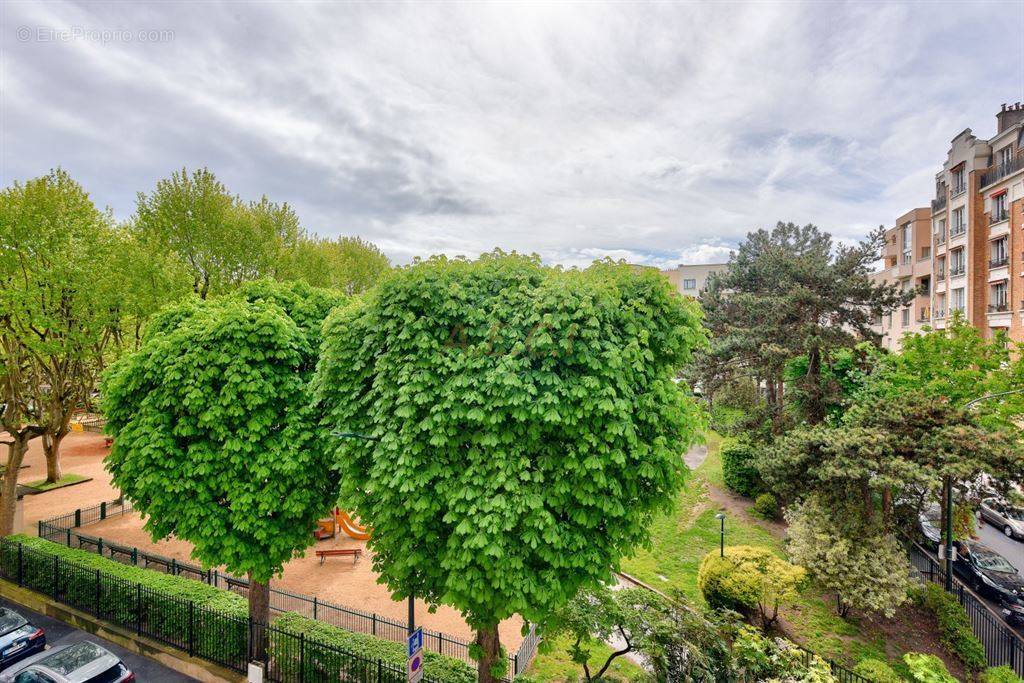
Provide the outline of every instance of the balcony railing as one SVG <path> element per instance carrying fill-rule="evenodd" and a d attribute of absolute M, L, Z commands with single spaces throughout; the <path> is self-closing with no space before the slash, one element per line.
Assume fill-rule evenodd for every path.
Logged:
<path fill-rule="evenodd" d="M 956 197 L 966 192 L 967 186 L 966 188 L 966 183 L 958 185 L 954 185 L 951 190 L 950 197 Z"/>
<path fill-rule="evenodd" d="M 934 214 L 946 207 L 947 203 L 947 197 L 944 193 L 943 195 L 932 200 L 931 201 L 931 209 Z"/>
<path fill-rule="evenodd" d="M 945 278 L 945 270 L 941 268 L 936 271 L 936 280 L 940 280 Z"/>
<path fill-rule="evenodd" d="M 944 319 L 946 316 L 946 312 L 945 308 L 936 308 L 934 315 L 935 319 Z"/>
<path fill-rule="evenodd" d="M 962 224 L 958 226 L 954 226 L 950 228 L 950 237 L 951 239 L 962 235 L 966 233 L 966 224 Z"/>
<path fill-rule="evenodd" d="M 995 224 L 1009 219 L 1009 213 L 1007 209 L 1003 209 L 1003 210 L 996 212 L 991 213 L 990 218 L 990 224 Z"/>
<path fill-rule="evenodd" d="M 964 275 L 965 271 L 965 266 L 961 266 L 957 267 L 950 268 L 950 276 L 955 277 Z"/>
<path fill-rule="evenodd" d="M 997 163 L 987 168 L 981 175 L 980 185 L 983 187 L 992 184 L 1024 167 L 1024 155 L 1019 152 L 1009 160 L 1003 163 Z"/>
<path fill-rule="evenodd" d="M 997 313 L 1008 312 L 1009 308 L 1008 304 L 1005 300 L 1001 302 L 997 302 L 988 306 L 988 313 Z"/>
<path fill-rule="evenodd" d="M 1008 263 L 1008 256 L 1004 255 L 1002 256 L 994 257 L 990 259 L 989 266 L 990 269 L 998 268 L 1006 266 Z"/>

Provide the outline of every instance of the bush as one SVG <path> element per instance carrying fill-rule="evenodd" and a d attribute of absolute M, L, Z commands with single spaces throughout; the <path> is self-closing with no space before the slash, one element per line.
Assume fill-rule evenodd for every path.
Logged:
<path fill-rule="evenodd" d="M 788 683 L 835 683 L 836 681 L 827 662 L 817 655 L 809 655 L 791 642 L 781 638 L 768 638 L 749 626 L 743 626 L 739 631 L 733 643 L 733 654 L 734 672 L 739 680 L 762 681 L 784 681 Z"/>
<path fill-rule="evenodd" d="M 957 683 L 956 679 L 950 675 L 943 661 L 934 655 L 916 653 L 906 653 L 903 658 L 911 674 L 911 679 L 917 683 Z"/>
<path fill-rule="evenodd" d="M 1022 683 L 1023 679 L 1017 676 L 1015 672 L 1008 666 L 1002 666 L 989 668 L 981 674 L 979 679 L 980 683 Z"/>
<path fill-rule="evenodd" d="M 712 551 L 702 559 L 698 573 L 698 586 L 711 607 L 735 610 L 749 616 L 756 610 L 759 614 L 763 625 L 767 626 L 773 623 L 777 617 L 779 605 L 794 600 L 806 580 L 806 570 L 790 563 L 775 554 L 768 548 L 748 546 L 732 546 L 725 548 L 725 557 L 719 557 L 719 551 Z"/>
<path fill-rule="evenodd" d="M 750 512 L 757 517 L 768 520 L 775 520 L 779 519 L 780 513 L 778 503 L 776 497 L 770 493 L 763 493 L 758 495 L 750 509 Z"/>
<path fill-rule="evenodd" d="M 755 466 L 757 451 L 750 443 L 743 441 L 734 441 L 723 446 L 721 451 L 722 469 L 724 483 L 730 490 L 747 497 L 753 497 L 762 490 L 763 484 L 759 473 Z"/>
<path fill-rule="evenodd" d="M 405 643 L 393 642 L 349 631 L 293 613 L 284 613 L 273 622 L 275 627 L 296 635 L 305 635 L 306 665 L 301 679 L 299 675 L 299 653 L 292 643 L 271 639 L 271 659 L 279 666 L 280 677 L 284 680 L 311 681 L 337 680 L 338 672 L 343 670 L 344 656 L 332 648 L 337 648 L 374 661 L 379 658 L 385 662 L 404 668 L 407 655 Z M 455 683 L 471 683 L 476 680 L 476 671 L 466 662 L 434 653 L 425 651 L 424 670 L 432 679 Z"/>
<path fill-rule="evenodd" d="M 954 596 L 946 592 L 937 584 L 929 584 L 918 590 L 914 598 L 934 613 L 938 622 L 941 641 L 948 651 L 958 657 L 969 671 L 981 672 L 987 665 L 987 657 L 983 645 L 973 632 L 967 613 Z"/>
<path fill-rule="evenodd" d="M 853 669 L 854 673 L 874 683 L 903 683 L 904 679 L 899 676 L 887 663 L 881 660 L 872 658 L 868 658 L 860 661 Z"/>
<path fill-rule="evenodd" d="M 23 545 L 24 583 L 26 587 L 52 596 L 57 594 L 60 600 L 83 611 L 95 611 L 98 603 L 100 618 L 125 627 L 134 627 L 140 612 L 143 632 L 176 643 L 182 642 L 189 629 L 189 601 L 202 609 L 194 614 L 193 627 L 196 633 L 211 633 L 216 637 L 196 639 L 195 654 L 217 660 L 244 661 L 247 653 L 247 601 L 237 594 L 190 579 L 123 564 L 87 551 L 70 548 L 35 537 L 13 536 L 1 545 L 3 566 L 13 574 L 17 571 L 17 542 Z M 61 558 L 60 570 L 55 583 L 54 558 Z"/>

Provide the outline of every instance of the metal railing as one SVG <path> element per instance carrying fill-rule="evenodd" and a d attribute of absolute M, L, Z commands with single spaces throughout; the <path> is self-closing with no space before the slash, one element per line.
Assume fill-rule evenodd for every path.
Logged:
<path fill-rule="evenodd" d="M 934 315 L 935 319 L 944 319 L 946 316 L 946 309 L 942 308 L 936 308 Z"/>
<path fill-rule="evenodd" d="M 944 208 L 947 204 L 947 197 L 944 193 L 943 195 L 932 200 L 931 201 L 931 209 L 934 214 Z"/>
<path fill-rule="evenodd" d="M 1000 313 L 1009 311 L 1009 307 L 1008 302 L 1004 301 L 988 305 L 988 313 Z"/>
<path fill-rule="evenodd" d="M 985 649 L 988 665 L 993 667 L 1005 665 L 1013 669 L 1018 676 L 1024 677 L 1024 639 L 994 615 L 991 609 L 954 576 L 952 593 L 964 608 L 971 623 L 973 633 L 981 642 Z M 917 543 L 913 543 L 910 548 L 911 563 L 923 579 L 944 586 L 945 574 L 943 566 L 928 552 Z"/>
<path fill-rule="evenodd" d="M 280 683 L 338 680 L 351 680 L 381 683 L 400 683 L 407 678 L 403 666 L 351 652 L 321 641 L 223 611 L 213 609 L 74 562 L 56 555 L 30 548 L 9 539 L 0 539 L 0 577 L 46 595 L 56 601 L 186 653 L 238 672 L 245 672 L 259 642 L 266 643 L 267 667 L 265 680 Z M 440 680 L 425 674 L 424 679 L 436 683 Z"/>
<path fill-rule="evenodd" d="M 38 522 L 38 537 L 73 548 L 89 551 L 122 563 L 196 580 L 247 597 L 249 583 L 247 579 L 197 565 L 112 542 L 101 537 L 82 533 L 74 529 L 134 511 L 130 501 L 110 501 Z M 405 642 L 408 626 L 407 622 L 321 600 L 314 597 L 270 587 L 270 608 L 273 613 L 291 612 L 347 630 L 397 642 Z M 469 653 L 471 643 L 445 633 L 424 628 L 424 649 L 475 664 Z M 531 625 L 530 630 L 515 653 L 509 656 L 509 665 L 513 675 L 524 672 L 534 660 L 540 639 L 535 626 Z"/>
<path fill-rule="evenodd" d="M 1009 216 L 1009 211 L 1006 209 L 1000 210 L 1002 211 L 991 212 L 989 222 L 990 220 L 990 224 L 994 224 L 1002 222 L 1008 220 Z"/>
<path fill-rule="evenodd" d="M 1008 265 L 1008 256 L 1004 255 L 1003 256 L 997 257 L 990 259 L 989 264 L 989 268 L 996 268 L 1003 267 Z"/>
<path fill-rule="evenodd" d="M 950 228 L 950 239 L 961 236 L 965 234 L 967 229 L 966 224 L 962 224 L 958 226 L 954 226 Z"/>
<path fill-rule="evenodd" d="M 956 267 L 950 268 L 949 275 L 953 277 L 961 276 L 965 274 L 965 266 Z"/>
<path fill-rule="evenodd" d="M 960 195 L 965 193 L 967 189 L 966 183 L 962 183 L 964 184 L 955 185 L 951 188 L 950 195 L 952 197 L 956 197 Z"/>
<path fill-rule="evenodd" d="M 1005 177 L 1021 169 L 1024 165 L 1024 155 L 1018 153 L 1005 162 L 995 164 L 989 167 L 982 172 L 980 182 L 980 187 L 984 187 L 996 182 Z"/>

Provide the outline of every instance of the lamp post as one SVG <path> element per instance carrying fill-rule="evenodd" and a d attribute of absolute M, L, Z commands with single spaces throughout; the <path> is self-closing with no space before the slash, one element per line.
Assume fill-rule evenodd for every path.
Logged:
<path fill-rule="evenodd" d="M 724 523 L 726 516 L 724 513 L 720 512 L 715 515 L 715 518 L 720 521 L 720 557 L 724 558 Z"/>
<path fill-rule="evenodd" d="M 411 636 L 415 629 L 415 610 L 414 595 L 410 593 L 408 600 L 408 619 L 407 634 Z M 353 432 L 341 432 L 335 431 L 330 434 L 337 438 L 350 438 L 368 441 L 379 441 L 381 437 L 375 437 Z"/>

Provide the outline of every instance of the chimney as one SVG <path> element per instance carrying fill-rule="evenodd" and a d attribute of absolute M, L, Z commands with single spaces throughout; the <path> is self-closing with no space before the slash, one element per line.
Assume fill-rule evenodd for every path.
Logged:
<path fill-rule="evenodd" d="M 1019 123 L 1024 122 L 1024 105 L 1020 102 L 1009 105 L 1003 104 L 1000 112 L 997 113 L 997 134 L 1001 133 Z"/>

